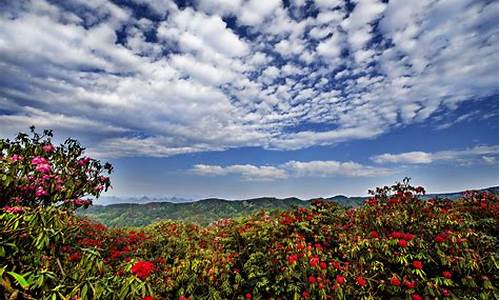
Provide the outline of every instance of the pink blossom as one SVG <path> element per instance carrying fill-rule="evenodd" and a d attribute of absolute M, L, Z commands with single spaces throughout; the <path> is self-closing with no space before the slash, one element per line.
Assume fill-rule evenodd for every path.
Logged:
<path fill-rule="evenodd" d="M 47 190 L 46 192 L 42 187 L 41 187 L 37 188 L 37 189 L 35 193 L 35 196 L 38 198 L 43 196 L 47 196 L 48 194 Z"/>
<path fill-rule="evenodd" d="M 23 157 L 19 155 L 15 154 L 11 156 L 10 160 L 13 162 L 15 162 L 23 160 Z"/>
<path fill-rule="evenodd" d="M 51 172 L 51 165 L 49 164 L 38 164 L 35 169 L 36 171 L 46 174 Z"/>
<path fill-rule="evenodd" d="M 48 162 L 46 158 L 38 156 L 37 156 L 33 158 L 31 162 L 32 162 L 33 165 L 46 164 L 48 164 Z"/>
<path fill-rule="evenodd" d="M 7 206 L 2 209 L 5 211 L 11 213 L 18 213 L 23 211 L 24 210 L 23 207 L 17 206 L 13 207 Z"/>
<path fill-rule="evenodd" d="M 81 166 L 87 166 L 89 163 L 91 159 L 91 158 L 86 156 L 78 160 L 78 164 Z"/>
<path fill-rule="evenodd" d="M 92 203 L 92 201 L 88 199 L 75 199 L 73 202 L 75 205 L 76 206 L 78 207 L 87 205 L 91 205 Z"/>
<path fill-rule="evenodd" d="M 55 147 L 51 144 L 47 144 L 42 147 L 43 151 L 47 153 L 51 153 L 55 151 Z"/>

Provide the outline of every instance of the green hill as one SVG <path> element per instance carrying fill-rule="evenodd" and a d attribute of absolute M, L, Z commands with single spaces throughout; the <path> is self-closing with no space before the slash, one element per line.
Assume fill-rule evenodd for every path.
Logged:
<path fill-rule="evenodd" d="M 79 210 L 79 214 L 113 227 L 144 226 L 163 219 L 180 220 L 205 225 L 217 220 L 224 218 L 229 218 L 244 215 L 261 210 L 285 210 L 295 207 L 309 207 L 311 200 L 303 200 L 296 198 L 289 198 L 281 199 L 269 197 L 242 200 L 229 200 L 214 198 L 205 199 L 193 202 L 176 203 L 170 202 L 153 202 L 140 204 L 134 203 L 125 203 L 105 205 L 94 205 L 85 210 Z M 357 207 L 362 205 L 366 197 L 349 197 L 340 195 L 325 199 L 337 203 L 345 207 Z M 437 198 L 443 198 L 456 199 L 464 192 L 455 192 L 457 193 L 435 194 L 424 195 L 424 199 Z M 481 190 L 493 192 L 498 194 L 498 186 Z"/>

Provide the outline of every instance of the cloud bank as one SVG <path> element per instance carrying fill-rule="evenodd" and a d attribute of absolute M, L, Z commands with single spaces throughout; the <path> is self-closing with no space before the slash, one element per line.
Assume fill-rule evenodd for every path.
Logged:
<path fill-rule="evenodd" d="M 182 7 L 169 0 L 113 2 L 106 0 L 53 2 L 38 0 L 34 1 L 10 1 L 0 5 L 0 134 L 7 135 L 27 128 L 32 124 L 92 140 L 92 152 L 102 157 L 145 156 L 162 156 L 253 146 L 269 149 L 291 150 L 320 145 L 330 145 L 350 140 L 374 138 L 395 128 L 426 121 L 438 114 L 456 110 L 462 103 L 476 101 L 498 93 L 498 2 L 465 0 L 443 1 L 395 1 L 359 0 L 352 6 L 341 0 L 292 1 L 288 4 L 275 0 L 196 1 L 192 6 Z M 381 161 L 419 163 L 439 159 L 434 155 L 416 152 L 376 158 Z M 238 172 L 252 178 L 252 172 L 270 173 L 273 177 L 285 176 L 278 170 L 240 167 L 225 172 Z M 341 170 L 358 167 L 332 164 L 331 168 Z M 308 173 L 309 167 L 296 162 L 294 167 Z M 370 174 L 359 169 L 357 174 Z"/>

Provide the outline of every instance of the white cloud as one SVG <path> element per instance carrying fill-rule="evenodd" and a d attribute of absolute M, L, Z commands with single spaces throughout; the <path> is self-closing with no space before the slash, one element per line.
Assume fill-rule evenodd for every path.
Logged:
<path fill-rule="evenodd" d="M 384 176 L 389 175 L 394 173 L 394 170 L 369 166 L 364 165 L 350 161 L 351 162 L 327 161 L 311 161 L 307 162 L 291 161 L 285 164 L 285 168 L 289 169 L 295 176 L 302 177 L 306 176 L 319 177 L 344 176 L 349 177 L 361 177 Z"/>
<path fill-rule="evenodd" d="M 194 166 L 191 170 L 194 174 L 209 176 L 224 176 L 232 174 L 242 176 L 243 180 L 257 181 L 255 180 L 266 181 L 284 179 L 291 177 L 334 177 L 338 176 L 345 177 L 363 177 L 384 176 L 393 174 L 394 170 L 383 168 L 368 166 L 353 162 L 325 161 L 311 161 L 307 162 L 293 161 L 275 166 L 256 166 L 248 164 L 244 165 L 231 165 L 227 166 L 199 164 Z"/>
<path fill-rule="evenodd" d="M 455 111 L 463 102 L 481 99 L 498 93 L 498 3 L 463 0 L 437 2 L 424 0 L 405 3 L 394 1 L 358 0 L 352 12 L 341 0 L 316 1 L 317 15 L 306 14 L 299 0 L 286 9 L 279 1 L 201 1 L 194 7 L 180 8 L 171 0 L 133 1 L 150 7 L 155 19 L 136 18 L 131 8 L 105 0 L 80 1 L 72 0 L 63 5 L 41 0 L 8 3 L 0 14 L 0 103 L 7 112 L 0 119 L 10 130 L 17 126 L 22 130 L 30 117 L 35 125 L 54 128 L 78 126 L 71 123 L 110 128 L 105 137 L 82 129 L 77 137 L 93 137 L 94 151 L 113 156 L 153 155 L 164 156 L 201 151 L 212 151 L 249 146 L 288 150 L 320 145 L 330 145 L 356 139 L 372 139 L 395 128 L 426 122 L 439 115 Z M 478 117 L 471 112 L 455 122 L 466 121 Z M 327 130 L 316 130 L 306 124 L 324 124 Z M 452 121 L 434 125 L 438 128 L 454 125 Z M 63 126 L 56 123 L 64 115 Z"/>
<path fill-rule="evenodd" d="M 286 179 L 288 175 L 285 170 L 271 166 L 256 166 L 248 164 L 242 165 L 232 165 L 224 167 L 216 165 L 210 165 L 198 164 L 193 167 L 192 172 L 193 172 L 199 175 L 216 175 L 221 176 L 231 174 L 236 174 L 242 176 L 243 180 L 256 181 L 268 181 L 280 179 Z"/>
<path fill-rule="evenodd" d="M 440 151 L 432 153 L 419 151 L 410 152 L 395 154 L 386 153 L 384 154 L 373 156 L 371 159 L 375 162 L 380 164 L 389 163 L 414 164 L 428 164 L 439 161 L 453 161 L 462 164 L 468 161 L 471 162 L 480 158 L 485 162 L 490 164 L 496 162 L 492 159 L 496 158 L 489 155 L 498 155 L 498 146 L 475 146 L 475 147 L 462 150 L 452 150 Z"/>
<path fill-rule="evenodd" d="M 391 154 L 387 153 L 380 155 L 378 155 L 372 158 L 373 161 L 380 164 L 385 163 L 398 163 L 421 164 L 428 164 L 432 163 L 432 154 L 420 151 L 415 151 L 413 152 L 409 152 L 397 154 Z"/>
<path fill-rule="evenodd" d="M 257 25 L 263 22 L 266 18 L 272 14 L 274 10 L 281 6 L 281 0 L 249 0 L 240 8 L 239 12 L 239 16 L 238 20 L 243 24 L 248 25 Z"/>

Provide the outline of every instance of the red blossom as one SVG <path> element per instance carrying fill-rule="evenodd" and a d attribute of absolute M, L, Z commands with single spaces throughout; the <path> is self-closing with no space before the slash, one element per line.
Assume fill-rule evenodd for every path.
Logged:
<path fill-rule="evenodd" d="M 407 247 L 407 241 L 403 239 L 402 239 L 398 241 L 398 244 L 399 246 L 404 248 Z"/>
<path fill-rule="evenodd" d="M 422 296 L 419 296 L 421 295 L 414 293 L 416 294 L 412 294 L 412 300 L 423 300 Z"/>
<path fill-rule="evenodd" d="M 401 281 L 395 276 L 393 276 L 390 281 L 391 283 L 391 285 L 395 286 L 399 286 L 401 285 Z"/>
<path fill-rule="evenodd" d="M 345 277 L 341 275 L 337 275 L 336 278 L 336 282 L 339 284 L 344 284 L 345 282 Z"/>
<path fill-rule="evenodd" d="M 358 285 L 362 286 L 362 287 L 366 285 L 367 283 L 366 279 L 362 278 L 364 277 L 358 276 L 357 275 L 356 280 Z"/>
<path fill-rule="evenodd" d="M 313 268 L 317 266 L 320 261 L 320 258 L 317 256 L 313 256 L 315 257 L 311 257 L 309 262 L 311 267 L 313 267 Z"/>
<path fill-rule="evenodd" d="M 449 294 L 450 296 L 449 290 L 445 289 L 443 289 L 441 293 L 443 296 L 444 297 L 449 297 Z"/>
<path fill-rule="evenodd" d="M 311 275 L 310 277 L 309 275 L 308 281 L 309 283 L 314 284 L 316 281 L 316 277 L 315 277 Z"/>
<path fill-rule="evenodd" d="M 452 273 L 448 271 L 443 271 L 442 273 L 443 277 L 447 279 L 451 279 L 452 277 Z"/>
<path fill-rule="evenodd" d="M 75 252 L 73 253 L 69 256 L 69 260 L 72 261 L 79 261 L 81 258 L 81 253 L 79 252 Z"/>
<path fill-rule="evenodd" d="M 409 233 L 403 233 L 403 234 L 402 238 L 407 241 L 409 241 L 413 240 L 415 236 L 413 234 Z"/>
<path fill-rule="evenodd" d="M 377 231 L 371 231 L 370 233 L 370 237 L 375 238 L 379 238 L 379 235 Z"/>
<path fill-rule="evenodd" d="M 320 262 L 320 267 L 322 270 L 326 270 L 327 268 L 328 267 L 326 262 Z"/>
<path fill-rule="evenodd" d="M 403 284 L 409 289 L 412 289 L 416 287 L 416 282 L 414 281 L 407 281 L 405 280 Z"/>
<path fill-rule="evenodd" d="M 299 257 L 295 254 L 288 256 L 288 262 L 289 264 L 293 264 L 296 263 L 296 262 L 298 258 Z"/>
<path fill-rule="evenodd" d="M 146 296 L 145 296 L 140 300 L 154 300 L 154 297 L 150 295 Z"/>
<path fill-rule="evenodd" d="M 251 293 L 247 293 L 245 296 L 245 299 L 249 299 L 248 300 L 252 299 L 252 294 Z"/>
<path fill-rule="evenodd" d="M 138 261 L 132 266 L 131 271 L 132 273 L 142 280 L 146 279 L 154 270 L 154 264 L 150 262 L 146 261 Z"/>
<path fill-rule="evenodd" d="M 423 268 L 423 263 L 420 261 L 416 260 L 415 262 L 414 260 L 412 264 L 415 269 L 419 269 L 419 270 Z"/>

